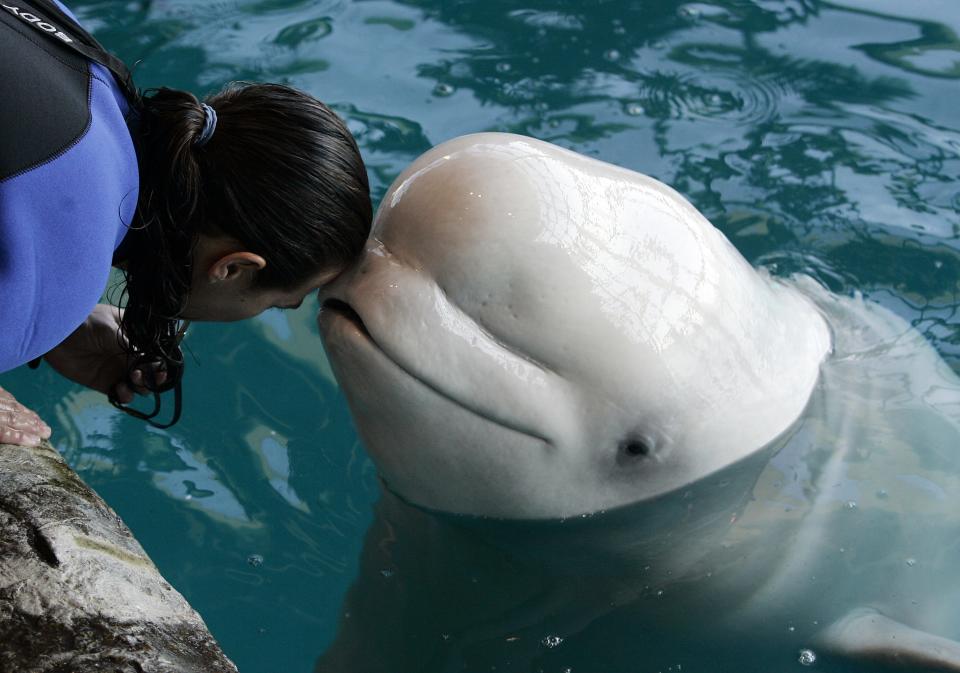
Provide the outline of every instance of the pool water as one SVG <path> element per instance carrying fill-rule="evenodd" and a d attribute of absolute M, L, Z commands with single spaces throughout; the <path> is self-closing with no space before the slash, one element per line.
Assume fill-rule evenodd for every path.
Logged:
<path fill-rule="evenodd" d="M 307 90 L 333 106 L 350 124 L 367 162 L 376 202 L 403 167 L 432 145 L 463 133 L 492 130 L 527 134 L 651 175 L 681 190 L 752 262 L 782 274 L 804 271 L 843 295 L 859 291 L 915 324 L 954 369 L 960 371 L 960 5 L 953 0 L 838 0 L 724 0 L 689 4 L 652 0 L 405 0 L 77 0 L 70 6 L 97 37 L 134 67 L 139 87 L 172 86 L 208 93 L 233 80 L 283 81 Z M 163 573 L 199 611 L 224 649 L 245 673 L 309 672 L 339 632 L 345 596 L 359 570 L 363 542 L 381 492 L 374 467 L 364 453 L 323 353 L 314 320 L 317 304 L 311 299 L 298 311 L 272 311 L 244 324 L 195 325 L 190 332 L 184 419 L 170 430 L 156 431 L 116 411 L 99 395 L 61 381 L 48 367 L 4 374 L 0 382 L 52 424 L 55 444 L 71 464 L 123 517 Z M 546 643 L 545 670 L 564 671 L 563 650 Z M 487 670 L 523 670 L 491 656 Z M 573 671 L 618 672 L 580 661 Z M 400 580 L 385 567 L 383 581 Z"/>

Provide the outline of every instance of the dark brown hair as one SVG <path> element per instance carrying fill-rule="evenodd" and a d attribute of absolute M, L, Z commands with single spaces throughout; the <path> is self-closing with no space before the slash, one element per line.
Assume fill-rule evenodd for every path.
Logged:
<path fill-rule="evenodd" d="M 217 114 L 216 131 L 203 146 L 195 144 L 205 122 L 200 101 L 192 93 L 165 88 L 146 91 L 139 101 L 140 125 L 133 133 L 139 159 L 140 193 L 135 220 L 117 255 L 124 263 L 126 297 L 122 328 L 135 359 L 173 364 L 180 358 L 176 339 L 177 319 L 187 303 L 192 273 L 192 253 L 200 234 L 228 235 L 267 260 L 267 266 L 257 274 L 262 287 L 285 288 L 296 286 L 325 267 L 349 262 L 360 254 L 370 229 L 372 213 L 367 176 L 356 142 L 342 120 L 325 105 L 306 93 L 279 84 L 234 84 L 204 100 Z"/>

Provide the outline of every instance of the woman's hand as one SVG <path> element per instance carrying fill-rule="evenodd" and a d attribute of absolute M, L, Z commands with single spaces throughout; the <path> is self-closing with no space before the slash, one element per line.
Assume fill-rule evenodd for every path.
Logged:
<path fill-rule="evenodd" d="M 0 443 L 28 446 L 33 446 L 50 437 L 52 429 L 34 412 L 20 404 L 11 394 L 0 387 Z"/>
<path fill-rule="evenodd" d="M 73 381 L 112 396 L 116 400 L 124 404 L 131 402 L 135 393 L 147 392 L 142 386 L 144 378 L 142 371 L 136 370 L 128 374 L 131 360 L 120 330 L 121 310 L 114 306 L 99 304 L 85 321 L 62 343 L 44 356 L 45 360 L 63 376 Z M 158 385 L 166 379 L 166 372 L 156 372 L 156 381 Z"/>

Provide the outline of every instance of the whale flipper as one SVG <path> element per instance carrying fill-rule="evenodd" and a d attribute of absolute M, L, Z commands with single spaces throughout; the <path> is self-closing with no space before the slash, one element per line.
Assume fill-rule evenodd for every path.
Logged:
<path fill-rule="evenodd" d="M 822 636 L 823 645 L 835 654 L 861 661 L 867 661 L 897 670 L 908 670 L 914 672 L 943 673 L 960 672 L 960 642 L 915 629 L 888 618 L 875 610 L 862 608 L 852 612 L 832 625 Z"/>

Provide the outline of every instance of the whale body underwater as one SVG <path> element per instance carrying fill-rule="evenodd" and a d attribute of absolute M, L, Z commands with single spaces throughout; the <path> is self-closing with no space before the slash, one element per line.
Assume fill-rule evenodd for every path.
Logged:
<path fill-rule="evenodd" d="M 861 298 L 836 296 L 808 277 L 777 278 L 750 266 L 730 242 L 676 191 L 651 178 L 525 136 L 487 133 L 456 138 L 425 153 L 401 174 L 383 197 L 363 258 L 323 291 L 319 323 L 327 354 L 365 445 L 386 487 L 345 612 L 352 615 L 316 670 L 338 671 L 520 670 L 544 662 L 546 629 L 563 632 L 566 660 L 590 662 L 583 671 L 644 671 L 687 662 L 682 671 L 787 670 L 803 659 L 824 671 L 960 671 L 960 380 L 924 338 L 893 312 Z M 589 635 L 605 628 L 626 638 L 620 655 L 599 657 Z M 383 567 L 395 567 L 393 590 L 384 586 Z M 470 584 L 458 570 L 472 563 Z"/>

